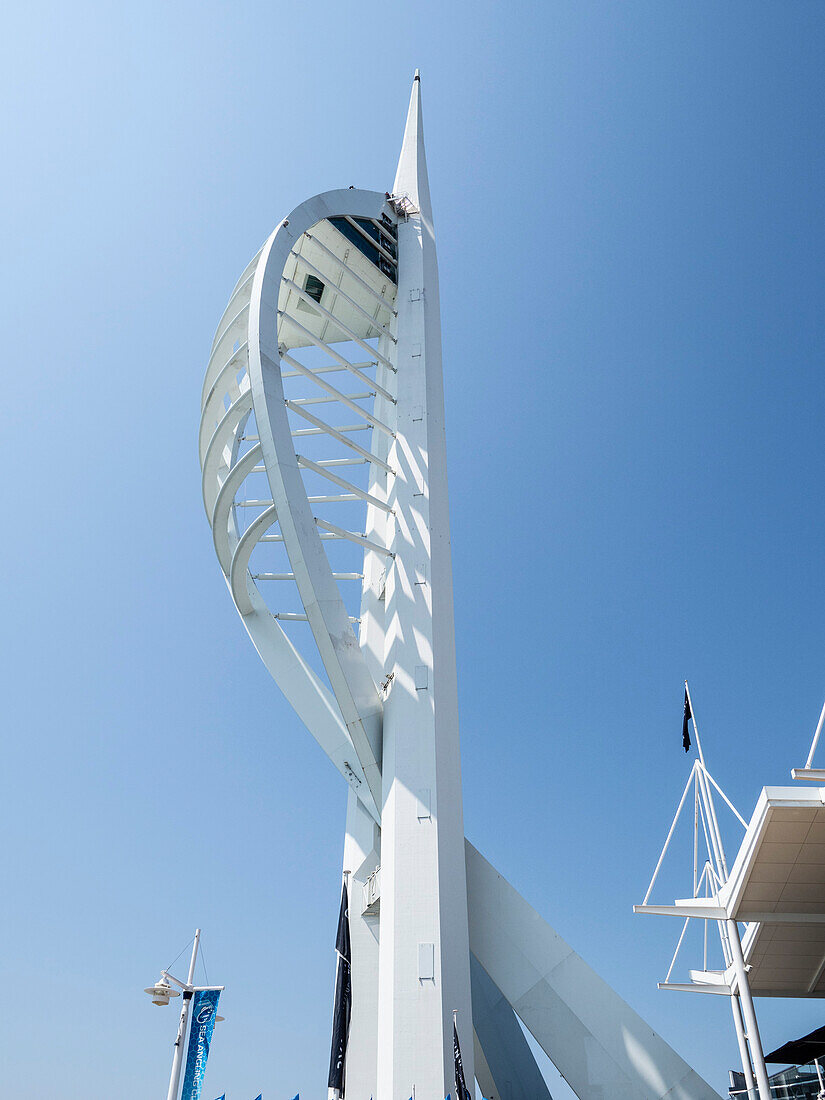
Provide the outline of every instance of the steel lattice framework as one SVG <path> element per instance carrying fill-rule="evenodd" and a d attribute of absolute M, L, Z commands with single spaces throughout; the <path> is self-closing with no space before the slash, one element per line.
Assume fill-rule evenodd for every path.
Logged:
<path fill-rule="evenodd" d="M 350 876 L 353 1011 L 345 1089 L 354 1100 L 424 1100 L 441 1100 L 453 1090 L 452 1017 L 456 1008 L 467 1078 L 475 1075 L 484 1095 L 513 1100 L 549 1100 L 549 1094 L 517 1019 L 528 1029 L 581 1098 L 708 1100 L 716 1094 L 542 919 L 463 837 L 437 263 L 416 74 L 393 194 L 351 188 L 327 192 L 302 203 L 283 220 L 239 278 L 216 332 L 203 388 L 200 445 L 204 503 L 221 569 L 241 618 L 261 658 L 293 708 L 350 786 L 344 864 Z"/>

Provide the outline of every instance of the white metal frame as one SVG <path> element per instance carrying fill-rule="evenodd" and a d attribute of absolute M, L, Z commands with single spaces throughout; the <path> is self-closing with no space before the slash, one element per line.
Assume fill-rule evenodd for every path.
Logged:
<path fill-rule="evenodd" d="M 729 869 L 714 800 L 714 791 L 718 793 L 745 830 L 748 824 L 707 769 L 689 686 L 685 680 L 685 690 L 690 709 L 697 754 L 642 903 L 633 907 L 635 913 L 684 917 L 684 923 L 664 981 L 657 984 L 659 989 L 729 996 L 735 1031 L 748 1093 L 755 1096 L 755 1077 L 762 1100 L 772 1100 L 759 1029 L 742 950 L 742 939 L 738 924 L 728 916 L 720 895 L 729 878 Z M 692 786 L 693 790 L 693 892 L 691 898 L 664 905 L 650 904 L 650 899 Z M 670 982 L 671 976 L 691 919 L 704 920 L 704 938 L 703 965 L 701 970 L 692 970 L 690 983 Z M 716 920 L 725 971 L 708 970 L 707 928 L 709 920 Z M 707 858 L 699 873 L 699 852 L 702 838 Z"/>
<path fill-rule="evenodd" d="M 813 768 L 813 762 L 825 721 L 825 704 L 824 702 L 812 740 L 808 756 L 804 768 L 800 769 L 792 769 L 791 774 L 793 779 L 820 783 L 825 783 L 825 769 Z"/>

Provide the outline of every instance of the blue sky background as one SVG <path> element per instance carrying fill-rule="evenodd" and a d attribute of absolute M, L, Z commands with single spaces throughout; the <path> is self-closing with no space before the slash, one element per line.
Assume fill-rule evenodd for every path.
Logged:
<path fill-rule="evenodd" d="M 720 1091 L 737 1057 L 728 1005 L 721 999 L 659 993 L 678 923 L 634 916 L 691 762 L 680 750 L 682 679 L 689 676 L 710 768 L 747 817 L 763 784 L 785 783 L 803 761 L 825 690 L 823 556 L 823 120 L 825 13 L 821 0 L 780 2 L 327 3 L 27 4 L 5 12 L 2 51 L 2 308 L 5 333 L 2 672 L 6 737 L 2 773 L 2 1094 L 16 1100 L 144 1100 L 165 1095 L 176 1012 L 152 1008 L 142 991 L 202 924 L 209 979 L 228 985 L 206 1087 L 233 1100 L 325 1096 L 345 789 L 284 702 L 249 644 L 220 577 L 201 503 L 196 447 L 201 382 L 212 334 L 237 276 L 276 223 L 308 195 L 334 186 L 391 186 L 413 69 L 420 66 L 441 267 L 466 833 L 570 942 Z M 817 1002 L 758 1003 L 767 1048 L 825 1022 Z M 672 892 L 689 881 L 687 858 L 664 883 Z"/>

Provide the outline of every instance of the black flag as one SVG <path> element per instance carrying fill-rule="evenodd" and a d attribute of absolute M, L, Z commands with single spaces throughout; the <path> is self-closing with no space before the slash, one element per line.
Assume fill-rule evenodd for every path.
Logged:
<path fill-rule="evenodd" d="M 328 1081 L 329 1090 L 334 1090 L 338 1097 L 344 1098 L 344 1077 L 346 1053 L 351 1015 L 352 990 L 351 985 L 351 953 L 348 911 L 348 895 L 346 881 L 343 886 L 336 941 L 337 967 L 331 1051 Z"/>
<path fill-rule="evenodd" d="M 689 721 L 692 717 L 692 713 L 688 693 L 686 687 L 685 691 L 682 741 L 685 752 L 689 751 L 691 746 L 691 742 L 688 725 Z"/>
<path fill-rule="evenodd" d="M 454 1071 L 456 1100 L 471 1100 L 470 1094 L 466 1086 L 464 1075 L 462 1060 L 456 1026 L 454 1021 Z"/>

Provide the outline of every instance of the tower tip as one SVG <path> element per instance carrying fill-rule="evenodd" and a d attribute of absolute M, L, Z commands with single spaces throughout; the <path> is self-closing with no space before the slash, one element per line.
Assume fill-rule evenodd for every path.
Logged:
<path fill-rule="evenodd" d="M 417 209 L 424 213 L 427 218 L 431 217 L 422 121 L 420 72 L 416 69 L 411 91 L 402 147 L 392 191 L 393 195 L 406 195 Z"/>
<path fill-rule="evenodd" d="M 414 76 L 414 81 L 419 81 L 420 83 L 420 70 L 416 68 Z"/>

